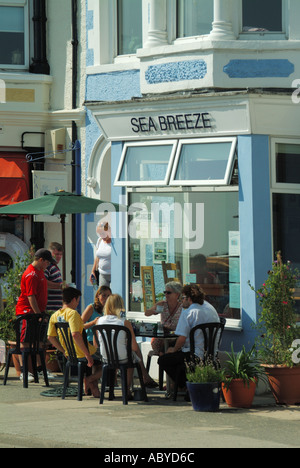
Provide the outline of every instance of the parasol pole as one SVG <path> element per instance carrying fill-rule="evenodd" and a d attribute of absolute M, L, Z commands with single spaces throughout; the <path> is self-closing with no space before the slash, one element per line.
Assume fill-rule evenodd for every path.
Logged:
<path fill-rule="evenodd" d="M 61 214 L 60 217 L 61 220 L 62 236 L 63 255 L 62 260 L 63 279 L 63 285 L 65 284 L 66 280 L 66 261 L 65 242 L 65 220 L 66 216 L 65 214 Z"/>

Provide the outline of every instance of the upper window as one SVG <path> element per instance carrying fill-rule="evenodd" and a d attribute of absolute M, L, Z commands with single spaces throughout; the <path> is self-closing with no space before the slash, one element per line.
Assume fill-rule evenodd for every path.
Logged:
<path fill-rule="evenodd" d="M 212 139 L 180 140 L 171 179 L 170 185 L 228 185 L 230 182 L 234 164 L 236 143 L 236 138 L 221 138 L 213 140 Z"/>
<path fill-rule="evenodd" d="M 209 34 L 212 28 L 213 16 L 213 1 L 201 0 L 177 0 L 177 37 L 179 38 Z"/>
<path fill-rule="evenodd" d="M 275 140 L 272 142 L 273 146 L 273 152 L 274 156 L 272 159 L 272 184 L 273 188 L 284 188 L 291 189 L 293 188 L 300 189 L 300 143 L 293 143 L 288 140 L 275 141 Z"/>
<path fill-rule="evenodd" d="M 143 143 L 131 143 L 125 144 L 120 163 L 116 179 L 115 185 L 133 186 L 136 185 L 164 185 L 168 182 L 175 149 L 175 141 L 168 141 L 151 144 Z"/>
<path fill-rule="evenodd" d="M 117 0 L 117 9 L 118 31 L 118 55 L 126 55 L 135 54 L 138 48 L 142 47 L 142 0 Z"/>
<path fill-rule="evenodd" d="M 28 65 L 28 19 L 27 2 L 24 0 L 11 1 L 9 7 L 7 2 L 0 1 L 0 44 L 3 44 L 0 48 L 0 66 L 6 66 L 10 68 L 23 68 Z"/>
<path fill-rule="evenodd" d="M 230 185 L 236 157 L 236 138 L 212 138 L 207 139 L 168 140 L 153 142 L 143 142 L 125 143 L 114 185 L 131 186 L 143 186 L 147 185 L 158 186 L 170 184 L 182 186 L 199 185 L 207 186 L 212 185 Z"/>
<path fill-rule="evenodd" d="M 283 32 L 283 0 L 243 0 L 242 14 L 243 28 L 243 32 L 250 33 L 266 33 Z"/>

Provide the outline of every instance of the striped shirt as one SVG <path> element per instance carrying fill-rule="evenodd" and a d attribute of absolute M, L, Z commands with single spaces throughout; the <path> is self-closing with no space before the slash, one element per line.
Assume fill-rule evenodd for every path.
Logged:
<path fill-rule="evenodd" d="M 62 289 L 48 289 L 48 294 L 47 311 L 56 311 L 61 308 L 63 303 L 62 298 Z M 60 270 L 57 264 L 52 264 L 47 267 L 44 273 L 47 280 L 56 283 L 62 283 L 62 278 Z"/>

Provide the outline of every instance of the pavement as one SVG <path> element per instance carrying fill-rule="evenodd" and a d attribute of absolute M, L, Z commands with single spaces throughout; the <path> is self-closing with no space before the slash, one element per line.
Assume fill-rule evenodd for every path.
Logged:
<path fill-rule="evenodd" d="M 103 405 L 99 405 L 99 400 L 85 395 L 82 402 L 77 401 L 76 397 L 68 397 L 64 400 L 58 397 L 45 397 L 40 394 L 47 390 L 42 379 L 39 384 L 30 383 L 28 389 L 23 389 L 22 383 L 11 367 L 7 384 L 3 386 L 3 370 L 0 374 L 0 448 L 101 448 L 104 462 L 122 461 L 115 458 L 119 453 L 128 455 L 138 453 L 136 449 L 146 449 L 139 453 L 163 453 L 179 457 L 178 453 L 185 454 L 181 461 L 193 461 L 200 448 L 300 448 L 300 406 L 277 406 L 271 394 L 256 395 L 251 409 L 240 409 L 230 408 L 221 401 L 219 412 L 213 413 L 194 412 L 191 404 L 179 396 L 177 403 L 165 398 L 164 393 L 148 389 L 149 402 L 130 401 L 127 407 L 123 405 L 120 391 L 116 390 L 116 398 L 113 402 L 105 399 Z M 57 380 L 51 382 L 51 387 L 62 386 L 62 376 L 57 374 Z M 133 458 L 124 460 L 132 465 L 138 464 L 138 460 Z M 144 457 L 143 461 L 155 461 Z M 186 454 L 191 454 L 189 459 Z"/>

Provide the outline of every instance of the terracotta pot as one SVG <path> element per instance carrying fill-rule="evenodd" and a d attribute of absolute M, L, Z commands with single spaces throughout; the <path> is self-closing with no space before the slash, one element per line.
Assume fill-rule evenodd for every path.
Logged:
<path fill-rule="evenodd" d="M 60 368 L 58 362 L 56 358 L 53 358 L 55 351 L 51 350 L 46 350 L 46 368 L 50 371 L 55 373 L 60 372 Z"/>
<path fill-rule="evenodd" d="M 263 366 L 268 377 L 270 387 L 273 395 L 277 404 L 294 405 L 300 403 L 300 367 L 296 366 L 291 368 L 282 366 L 273 366 L 263 365 Z"/>
<path fill-rule="evenodd" d="M 250 381 L 249 384 L 244 382 L 242 379 L 233 379 L 227 389 L 223 382 L 222 387 L 224 397 L 227 404 L 231 407 L 246 408 L 251 408 L 254 397 L 256 388 L 256 383 Z"/>

